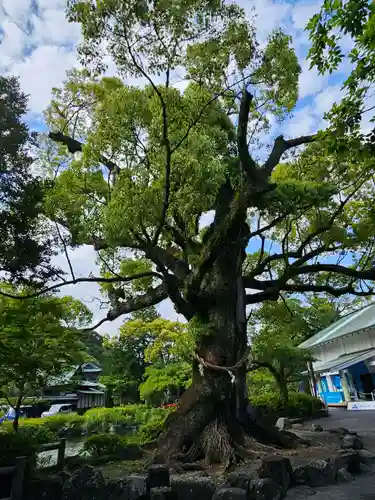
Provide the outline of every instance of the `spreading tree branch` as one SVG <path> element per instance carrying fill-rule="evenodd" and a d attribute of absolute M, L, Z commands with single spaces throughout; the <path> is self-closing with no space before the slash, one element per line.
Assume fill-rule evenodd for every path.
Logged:
<path fill-rule="evenodd" d="M 130 276 L 123 277 L 119 276 L 106 278 L 100 277 L 93 277 L 77 278 L 73 280 L 67 281 L 62 282 L 64 283 L 58 283 L 42 289 L 34 293 L 25 295 L 16 295 L 10 294 L 1 289 L 0 290 L 0 295 L 10 298 L 23 300 L 28 299 L 34 298 L 61 288 L 68 285 L 74 285 L 78 283 L 94 282 L 99 283 L 124 283 L 147 277 L 154 277 L 159 279 L 163 279 L 163 276 L 158 273 L 151 271 L 140 273 Z"/>
<path fill-rule="evenodd" d="M 254 173 L 256 166 L 256 164 L 249 152 L 247 141 L 247 135 L 248 125 L 250 106 L 253 99 L 253 95 L 247 90 L 245 85 L 242 93 L 241 104 L 240 102 L 239 119 L 237 129 L 237 145 L 240 159 L 243 170 L 245 171 L 251 180 L 254 178 Z"/>
<path fill-rule="evenodd" d="M 270 173 L 271 173 L 276 166 L 280 161 L 283 154 L 288 150 L 295 147 L 313 142 L 317 140 L 317 135 L 303 136 L 298 138 L 287 140 L 281 135 L 276 138 L 272 151 L 264 165 L 265 170 Z"/>
<path fill-rule="evenodd" d="M 166 284 L 164 283 L 156 287 L 148 290 L 145 294 L 128 299 L 126 302 L 119 303 L 115 308 L 110 309 L 105 317 L 93 326 L 84 330 L 85 331 L 91 331 L 96 329 L 104 323 L 108 321 L 112 321 L 123 315 L 142 309 L 156 305 L 169 297 Z"/>
<path fill-rule="evenodd" d="M 68 150 L 71 154 L 78 152 L 82 152 L 84 144 L 81 142 L 69 136 L 65 135 L 60 132 L 50 132 L 48 135 L 49 138 L 55 142 L 59 142 L 67 146 Z M 99 155 L 99 159 L 102 164 L 106 166 L 111 173 L 113 172 L 118 173 L 120 172 L 120 167 L 109 159 L 102 155 Z"/>

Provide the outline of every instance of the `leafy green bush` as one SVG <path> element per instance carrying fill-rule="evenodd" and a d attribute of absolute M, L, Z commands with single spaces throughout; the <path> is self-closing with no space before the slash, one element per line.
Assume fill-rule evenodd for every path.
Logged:
<path fill-rule="evenodd" d="M 316 411 L 323 408 L 323 404 L 319 399 L 302 392 L 289 392 L 289 399 L 287 407 L 284 407 L 281 401 L 278 393 L 274 392 L 272 393 L 264 393 L 256 396 L 252 396 L 248 399 L 252 405 L 266 415 L 280 415 L 294 417 L 310 416 Z"/>
<path fill-rule="evenodd" d="M 112 434 L 99 434 L 89 437 L 85 442 L 83 448 L 85 452 L 89 453 L 92 457 L 111 456 L 121 456 L 121 453 L 126 446 L 126 440 L 118 435 Z"/>
<path fill-rule="evenodd" d="M 90 434 L 108 432 L 111 425 L 127 427 L 137 427 L 141 430 L 145 425 L 158 427 L 163 425 L 165 419 L 173 409 L 169 408 L 156 408 L 145 405 L 134 404 L 121 407 L 107 408 L 96 408 L 87 411 L 84 416 L 84 420 L 87 431 Z"/>
<path fill-rule="evenodd" d="M 39 445 L 53 442 L 57 440 L 57 435 L 50 430 L 44 426 L 30 426 L 24 425 L 19 427 L 18 434 L 29 437 L 36 445 Z"/>
<path fill-rule="evenodd" d="M 63 429 L 65 429 L 67 435 L 73 437 L 81 435 L 84 423 L 84 417 L 75 413 L 69 414 L 64 414 L 47 417 L 40 419 L 33 419 L 36 420 L 40 420 L 44 422 L 44 426 L 56 434 Z"/>
<path fill-rule="evenodd" d="M 83 428 L 84 418 L 77 414 L 73 413 L 64 415 L 63 414 L 44 418 L 36 418 L 20 419 L 19 424 L 19 432 L 34 436 L 38 444 L 56 441 L 59 436 L 59 432 L 64 429 L 65 431 L 64 435 L 74 437 L 81 435 Z M 12 422 L 4 422 L 1 427 L 8 432 L 12 432 Z"/>
<path fill-rule="evenodd" d="M 27 457 L 29 467 L 33 467 L 35 465 L 37 445 L 34 438 L 26 433 L 17 433 L 0 431 L 0 467 L 5 466 L 10 466 L 15 464 L 15 459 L 18 457 Z"/>
<path fill-rule="evenodd" d="M 86 429 L 89 434 L 100 433 L 104 433 L 109 431 L 111 425 L 122 426 L 131 426 L 134 422 L 134 417 L 127 411 L 127 407 L 116 407 L 114 408 L 96 408 L 87 411 L 84 416 L 84 422 Z"/>

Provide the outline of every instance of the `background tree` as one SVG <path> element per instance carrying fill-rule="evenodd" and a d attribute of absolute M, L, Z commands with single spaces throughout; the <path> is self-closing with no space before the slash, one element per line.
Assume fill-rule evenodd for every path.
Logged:
<path fill-rule="evenodd" d="M 106 352 L 106 359 L 104 373 L 102 381 L 113 389 L 114 396 L 124 401 L 139 401 L 140 398 L 156 404 L 163 402 L 167 390 L 178 390 L 185 386 L 190 376 L 191 367 L 182 361 L 184 353 L 187 349 L 188 340 L 186 325 L 172 322 L 159 317 L 155 310 L 151 310 L 136 314 L 121 327 L 119 336 L 107 337 L 105 342 Z M 179 376 L 180 386 L 176 377 L 178 370 L 182 370 Z M 189 354 L 193 351 L 191 346 Z M 189 375 L 185 375 L 188 370 Z"/>
<path fill-rule="evenodd" d="M 21 301 L 1 296 L 0 301 L 0 390 L 3 396 L 15 410 L 14 428 L 17 432 L 21 406 L 25 397 L 35 394 L 46 385 L 51 378 L 60 375 L 75 365 L 82 363 L 87 357 L 80 328 L 88 324 L 92 320 L 92 315 L 82 303 L 70 297 L 59 298 L 52 296 L 46 296 Z"/>
<path fill-rule="evenodd" d="M 312 296 L 303 300 L 296 298 L 283 298 L 273 302 L 265 302 L 251 312 L 248 325 L 248 329 L 251 340 L 252 355 L 254 364 L 269 371 L 273 378 L 279 391 L 282 403 L 286 406 L 288 402 L 288 387 L 303 379 L 301 373 L 306 370 L 306 363 L 312 360 L 311 354 L 307 351 L 298 349 L 298 345 L 339 319 L 343 315 L 348 314 L 364 304 L 364 299 L 334 300 L 319 296 Z M 262 372 L 249 374 L 248 381 L 255 381 L 256 385 L 252 390 L 259 389 L 259 383 L 265 383 L 272 391 L 272 385 L 267 377 L 262 378 Z"/>
<path fill-rule="evenodd" d="M 31 280 L 38 282 L 51 278 L 54 273 L 53 267 L 49 265 L 49 259 L 53 253 L 51 243 L 47 237 L 45 224 L 41 217 L 43 210 L 43 196 L 46 182 L 37 177 L 32 169 L 33 160 L 29 151 L 32 145 L 34 138 L 24 122 L 24 117 L 27 111 L 27 96 L 21 92 L 17 78 L 0 76 L 0 269 L 2 276 L 20 282 Z"/>
<path fill-rule="evenodd" d="M 155 3 L 112 0 L 93 2 L 69 1 L 68 18 L 81 24 L 83 41 L 80 51 L 86 71 L 72 71 L 63 87 L 56 90 L 46 118 L 51 131 L 48 137 L 56 143 L 52 164 L 59 170 L 44 205 L 47 215 L 70 231 L 70 245 L 93 244 L 103 262 L 101 275 L 78 279 L 103 283 L 111 308 L 100 324 L 133 311 L 149 307 L 169 298 L 178 312 L 186 317 L 195 342 L 192 385 L 183 395 L 174 418 L 169 420 L 160 452 L 166 460 L 186 449 L 188 461 L 205 454 L 207 461 L 223 460 L 227 464 L 241 456 L 247 433 L 285 446 L 296 444 L 290 436 L 268 428 L 266 433 L 246 415 L 246 376 L 248 357 L 245 307 L 249 305 L 279 298 L 280 294 L 328 293 L 338 297 L 348 294 L 366 296 L 372 293 L 375 225 L 372 205 L 374 162 L 361 138 L 345 136 L 337 149 L 330 146 L 331 136 L 323 134 L 294 138 L 278 137 L 264 150 L 255 138 L 268 130 L 268 117 L 275 116 L 280 123 L 294 107 L 298 96 L 299 65 L 289 37 L 277 29 L 263 49 L 257 44 L 254 28 L 238 4 L 206 0 L 170 0 Z M 112 56 L 121 78 L 101 78 L 105 56 Z M 213 222 L 202 231 L 199 224 L 202 214 L 213 213 Z M 141 77 L 146 86 L 124 85 L 124 77 Z M 298 157 L 285 160 L 286 154 L 302 144 L 308 146 Z M 185 79 L 183 88 L 175 84 L 178 73 Z M 246 260 L 246 248 L 258 249 Z"/>
<path fill-rule="evenodd" d="M 375 77 L 373 60 L 375 47 L 375 4 L 366 0 L 351 1 L 335 0 L 324 0 L 319 12 L 312 17 L 307 26 L 312 44 L 309 54 L 311 65 L 317 67 L 320 73 L 336 71 L 342 62 L 350 63 L 351 71 L 343 86 L 343 99 L 334 105 L 329 115 L 334 130 L 340 134 L 350 133 L 367 142 L 370 149 L 369 153 L 373 153 L 374 131 L 363 130 L 364 121 L 372 125 L 374 114 L 373 100 Z"/>

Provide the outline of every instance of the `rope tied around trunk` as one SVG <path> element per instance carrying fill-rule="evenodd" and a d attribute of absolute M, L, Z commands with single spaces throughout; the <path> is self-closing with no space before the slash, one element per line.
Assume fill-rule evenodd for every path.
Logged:
<path fill-rule="evenodd" d="M 203 372 L 204 368 L 213 370 L 214 371 L 227 372 L 233 385 L 236 381 L 236 372 L 249 361 L 251 350 L 249 349 L 239 361 L 235 365 L 231 366 L 227 366 L 217 365 L 210 363 L 201 358 L 195 351 L 193 357 L 198 363 L 201 376 L 203 376 Z M 246 372 L 252 371 L 258 368 L 258 366 L 254 364 L 247 368 Z"/>

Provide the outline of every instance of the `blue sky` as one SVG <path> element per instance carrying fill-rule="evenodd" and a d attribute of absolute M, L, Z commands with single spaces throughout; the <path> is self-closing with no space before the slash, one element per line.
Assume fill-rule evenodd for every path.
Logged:
<path fill-rule="evenodd" d="M 43 130 L 42 113 L 50 101 L 52 87 L 61 85 L 67 70 L 77 65 L 76 48 L 81 38 L 79 26 L 67 23 L 64 13 L 66 0 L 0 0 L 0 74 L 11 74 L 19 76 L 23 90 L 30 95 L 28 122 L 33 129 Z M 293 37 L 293 44 L 302 68 L 300 79 L 300 100 L 293 114 L 282 126 L 283 134 L 291 137 L 315 132 L 324 125 L 323 115 L 341 95 L 341 85 L 347 75 L 350 68 L 344 64 L 338 73 L 331 77 L 318 75 L 316 70 L 309 71 L 309 64 L 306 58 L 309 46 L 308 34 L 303 30 L 309 18 L 319 10 L 321 1 L 311 0 L 237 0 L 251 16 L 254 11 L 257 16 L 255 23 L 260 41 L 264 42 L 271 31 L 276 28 L 281 28 Z M 82 285 L 65 291 L 86 301 L 88 306 L 93 310 L 96 320 L 101 318 L 105 312 L 99 309 L 98 288 L 93 285 Z M 72 255 L 72 260 L 78 275 L 87 276 L 90 271 L 97 273 L 93 251 L 85 247 L 75 251 Z M 172 305 L 167 301 L 160 306 L 161 313 L 168 318 L 177 318 Z M 101 332 L 115 332 L 120 323 L 103 326 Z M 281 131 L 276 124 L 272 130 L 273 137 Z M 346 48 L 350 48 L 351 40 L 345 40 Z M 114 74 L 114 67 L 110 65 L 109 74 Z M 59 264 L 66 265 L 59 256 Z"/>

